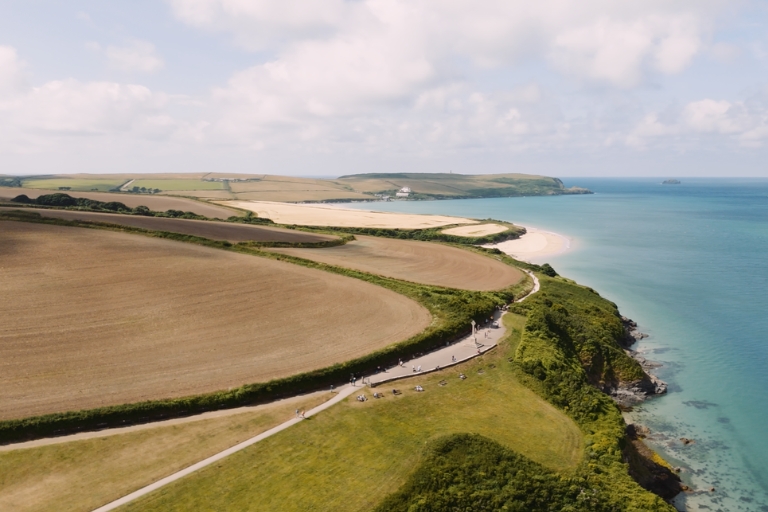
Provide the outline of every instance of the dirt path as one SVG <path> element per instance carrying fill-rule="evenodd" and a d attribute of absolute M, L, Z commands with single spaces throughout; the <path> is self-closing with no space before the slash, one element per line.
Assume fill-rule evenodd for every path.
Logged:
<path fill-rule="evenodd" d="M 131 184 L 136 180 L 132 179 L 131 180 L 121 186 L 120 189 L 121 191 L 126 192 L 128 191 Z"/>
<path fill-rule="evenodd" d="M 401 365 L 363 379 L 368 384 L 373 386 L 437 370 L 469 360 L 494 348 L 507 332 L 502 322 L 498 322 L 499 328 L 478 329 L 476 334 L 467 336 L 457 342 L 409 361 Z M 229 456 L 290 427 L 303 419 L 295 418 L 193 465 L 99 508 L 92 512 L 108 512 L 165 486 Z M 366 387 L 349 384 L 338 388 L 336 397 L 307 412 L 304 417 L 311 417 Z M 539 281 L 532 273 L 526 271 L 534 280 L 534 289 L 519 301 L 523 300 L 540 289 Z M 494 314 L 494 321 L 499 321 L 505 312 L 499 311 Z M 422 371 L 413 371 L 414 366 Z"/>
<path fill-rule="evenodd" d="M 48 438 L 0 446 L 0 452 L 4 452 L 38 447 L 90 439 L 107 437 L 139 431 L 223 417 L 247 413 L 266 411 L 284 405 L 302 401 L 312 396 L 329 395 L 328 391 L 318 391 L 313 393 L 295 396 L 264 404 L 213 411 L 195 415 L 156 422 L 134 425 L 125 427 L 105 429 L 100 431 L 86 432 L 64 436 Z"/>
<path fill-rule="evenodd" d="M 524 269 L 524 272 L 530 276 L 534 282 L 534 286 L 532 290 L 528 294 L 517 300 L 514 302 L 521 302 L 540 290 L 540 283 L 537 277 L 530 271 Z"/>
<path fill-rule="evenodd" d="M 303 418 L 294 418 L 265 432 L 199 462 L 119 499 L 100 507 L 92 512 L 105 512 L 113 510 L 197 471 L 246 448 L 281 431 L 286 429 L 303 420 Z M 350 385 L 346 385 L 339 388 L 334 398 L 306 412 L 304 417 L 310 417 L 339 402 L 359 389 Z"/>
<path fill-rule="evenodd" d="M 440 370 L 440 369 L 456 365 L 478 356 L 496 347 L 499 341 L 504 337 L 506 330 L 501 322 L 504 311 L 496 311 L 492 321 L 497 322 L 498 328 L 491 327 L 490 321 L 484 326 L 477 329 L 475 334 L 469 334 L 460 340 L 449 345 L 408 361 L 404 361 L 399 365 L 382 371 L 363 380 L 372 387 L 386 383 Z"/>

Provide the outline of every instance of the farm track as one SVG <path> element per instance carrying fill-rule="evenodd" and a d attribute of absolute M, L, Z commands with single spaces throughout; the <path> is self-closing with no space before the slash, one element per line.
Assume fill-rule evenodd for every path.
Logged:
<path fill-rule="evenodd" d="M 254 241 L 259 242 L 313 243 L 339 239 L 335 236 L 310 233 L 275 227 L 219 222 L 144 216 L 63 210 L 25 208 L 23 211 L 32 211 L 40 214 L 45 217 L 69 220 L 109 223 L 152 230 L 166 231 L 217 240 L 236 242 Z M 18 208 L 8 208 L 0 207 L 0 211 L 18 210 Z"/>
<path fill-rule="evenodd" d="M 363 281 L 269 259 L 183 243 L 116 232 L 18 222 L 3 221 L 0 236 L 0 314 L 5 322 L 0 337 L 0 420 L 197 394 L 283 377 L 347 361 L 416 335 L 432 321 L 428 311 L 411 299 Z"/>
<path fill-rule="evenodd" d="M 297 248 L 275 248 L 270 251 L 408 281 L 452 288 L 482 291 L 502 289 L 520 282 L 525 276 L 520 270 L 488 257 L 455 247 L 434 243 L 363 236 L 357 235 L 356 240 L 340 246 L 317 249 Z"/>

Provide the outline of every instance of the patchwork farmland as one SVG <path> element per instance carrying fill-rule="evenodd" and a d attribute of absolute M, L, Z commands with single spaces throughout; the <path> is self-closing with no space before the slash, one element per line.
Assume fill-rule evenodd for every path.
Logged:
<path fill-rule="evenodd" d="M 107 223 L 150 230 L 165 231 L 223 241 L 236 242 L 254 241 L 259 242 L 306 243 L 326 242 L 339 239 L 335 236 L 305 232 L 275 227 L 220 222 L 145 216 L 64 210 L 23 208 L 23 212 L 35 212 L 44 217 L 67 220 Z M 18 208 L 6 208 L 0 207 L 0 212 L 7 211 L 18 211 Z"/>
<path fill-rule="evenodd" d="M 365 282 L 283 262 L 167 240 L 108 231 L 3 221 L 0 233 L 0 309 L 5 322 L 0 338 L 0 420 L 201 393 L 292 375 L 352 359 L 415 335 L 430 324 L 430 315 L 422 306 L 403 296 Z"/>
<path fill-rule="evenodd" d="M 364 236 L 357 235 L 356 240 L 340 246 L 317 249 L 313 248 L 288 248 L 270 249 L 271 251 L 307 259 L 418 283 L 478 291 L 497 290 L 519 283 L 524 277 L 523 273 L 518 269 L 485 256 L 462 249 L 434 243 Z"/>

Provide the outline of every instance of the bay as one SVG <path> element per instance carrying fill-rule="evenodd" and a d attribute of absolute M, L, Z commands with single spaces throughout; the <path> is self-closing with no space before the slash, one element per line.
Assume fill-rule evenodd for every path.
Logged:
<path fill-rule="evenodd" d="M 674 464 L 687 468 L 681 476 L 696 492 L 680 496 L 675 505 L 682 510 L 768 511 L 768 297 L 768 179 L 686 179 L 679 185 L 662 185 L 659 179 L 617 179 L 577 178 L 565 180 L 567 184 L 591 188 L 595 195 L 350 204 L 346 207 L 413 213 L 426 213 L 498 219 L 559 233 L 572 239 L 571 250 L 548 260 L 558 272 L 594 289 L 617 304 L 623 314 L 637 321 L 642 331 L 651 335 L 635 347 L 649 358 L 664 363 L 656 373 L 670 384 L 670 394 L 638 407 L 630 419 L 651 427 L 650 445 Z M 680 436 L 697 441 L 686 447 L 679 441 Z"/>

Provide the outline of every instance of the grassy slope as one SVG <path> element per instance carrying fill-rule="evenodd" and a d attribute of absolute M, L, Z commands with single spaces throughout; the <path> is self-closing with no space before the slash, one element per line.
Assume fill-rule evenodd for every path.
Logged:
<path fill-rule="evenodd" d="M 611 504 L 613 510 L 640 511 L 669 511 L 674 510 L 657 496 L 642 489 L 629 475 L 623 451 L 626 442 L 624 421 L 616 404 L 592 384 L 617 380 L 632 381 L 639 379 L 643 374 L 639 364 L 618 348 L 617 342 L 623 334 L 618 311 L 613 303 L 602 298 L 593 290 L 562 278 L 550 278 L 539 274 L 541 291 L 523 303 L 515 305 L 511 310 L 528 316 L 522 337 L 515 353 L 515 367 L 521 380 L 576 421 L 586 435 L 586 458 L 580 473 L 600 490 L 604 503 Z"/>
<path fill-rule="evenodd" d="M 154 428 L 104 437 L 12 451 L 0 452 L 0 510 L 24 512 L 59 510 L 91 510 L 262 432 L 293 417 L 295 408 L 308 409 L 324 401 L 328 396 L 311 395 L 291 402 L 272 404 L 256 411 Z"/>
<path fill-rule="evenodd" d="M 401 486 L 412 469 L 420 461 L 425 443 L 444 435 L 460 432 L 474 432 L 488 437 L 551 468 L 568 471 L 580 463 L 582 451 L 582 435 L 573 422 L 518 382 L 506 358 L 520 333 L 523 319 L 519 316 L 507 315 L 512 337 L 496 351 L 456 369 L 450 369 L 397 384 L 403 395 L 360 403 L 351 398 L 314 418 L 264 441 L 210 468 L 170 486 L 124 508 L 128 510 L 333 510 L 370 510 L 388 494 Z M 420 394 L 410 390 L 419 382 L 427 390 Z M 457 378 L 460 371 L 469 375 L 465 382 Z M 443 378 L 449 383 L 443 388 L 437 384 Z"/>
<path fill-rule="evenodd" d="M 427 198 L 490 197 L 511 197 L 529 195 L 554 195 L 572 193 L 576 192 L 565 188 L 560 180 L 551 177 L 519 174 L 469 175 L 438 173 L 402 173 L 398 174 L 364 174 L 345 176 L 337 180 L 338 183 L 343 183 L 360 192 L 371 193 L 393 193 L 403 187 L 411 188 L 414 198 Z"/>

